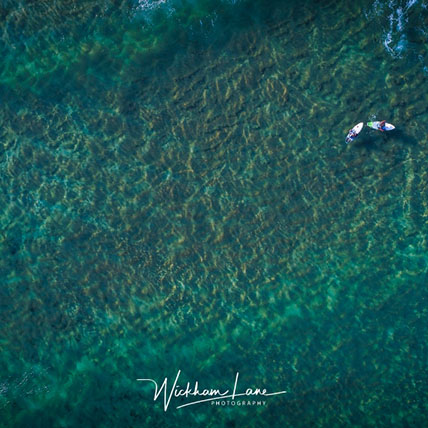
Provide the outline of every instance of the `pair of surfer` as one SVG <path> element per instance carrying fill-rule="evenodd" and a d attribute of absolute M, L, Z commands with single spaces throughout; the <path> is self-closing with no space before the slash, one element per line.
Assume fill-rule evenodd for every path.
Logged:
<path fill-rule="evenodd" d="M 388 123 L 384 120 L 380 121 L 375 121 L 367 122 L 367 126 L 373 129 L 375 129 L 383 132 L 386 131 L 390 131 L 394 129 L 395 129 L 394 125 Z M 347 136 L 345 140 L 346 144 L 356 139 L 359 134 L 363 128 L 364 124 L 365 123 L 361 122 L 356 125 L 350 130 L 349 131 Z"/>
<path fill-rule="evenodd" d="M 387 121 L 383 120 L 377 125 L 377 129 L 383 132 L 387 130 L 385 126 L 386 122 Z M 352 128 L 349 132 L 349 137 L 353 139 L 357 137 L 358 133 L 353 129 Z"/>

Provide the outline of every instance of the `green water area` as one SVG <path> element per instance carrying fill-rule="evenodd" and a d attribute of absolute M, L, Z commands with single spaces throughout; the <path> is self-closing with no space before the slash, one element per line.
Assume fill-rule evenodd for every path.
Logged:
<path fill-rule="evenodd" d="M 1 0 L 0 5 L 0 427 L 86 427 L 177 427 L 428 427 L 428 2 L 424 0 L 301 1 L 257 0 Z M 396 130 L 383 133 L 365 126 L 355 141 L 345 144 L 346 133 L 358 123 L 380 120 L 395 124 Z"/>

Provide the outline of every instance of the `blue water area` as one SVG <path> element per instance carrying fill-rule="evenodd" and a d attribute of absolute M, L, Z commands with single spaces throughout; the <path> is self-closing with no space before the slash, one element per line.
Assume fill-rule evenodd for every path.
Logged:
<path fill-rule="evenodd" d="M 426 127 L 428 120 L 428 3 L 424 0 L 304 1 L 226 0 L 105 0 L 3 1 L 0 7 L 0 426 L 14 427 L 423 427 L 427 425 L 428 279 L 428 145 Z M 248 388 L 286 394 L 245 396 L 184 406 L 200 398 L 194 390 L 232 391 L 245 394 Z M 385 119 L 397 128 L 385 133 L 365 127 L 353 143 L 344 144 L 348 130 L 358 123 Z M 163 391 L 154 401 L 155 387 L 167 380 L 168 395 L 178 374 L 175 392 L 165 410 Z"/>

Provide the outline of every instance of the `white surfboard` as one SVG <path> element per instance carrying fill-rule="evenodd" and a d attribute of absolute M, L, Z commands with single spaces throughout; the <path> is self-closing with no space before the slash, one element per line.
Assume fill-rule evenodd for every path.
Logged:
<path fill-rule="evenodd" d="M 367 125 L 368 126 L 373 129 L 380 130 L 379 124 L 382 122 L 378 121 L 371 121 L 373 122 L 368 122 Z M 390 131 L 395 129 L 395 126 L 389 123 L 385 123 L 385 131 Z"/>
<path fill-rule="evenodd" d="M 345 138 L 346 143 L 348 143 L 356 139 L 358 135 L 361 131 L 363 129 L 364 123 L 362 122 L 360 122 L 351 129 L 348 133 L 346 139 Z"/>

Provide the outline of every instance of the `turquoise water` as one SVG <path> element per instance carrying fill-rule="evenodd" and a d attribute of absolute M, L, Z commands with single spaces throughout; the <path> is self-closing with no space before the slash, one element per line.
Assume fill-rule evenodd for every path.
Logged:
<path fill-rule="evenodd" d="M 428 99 L 428 5 L 426 1 L 301 2 L 261 1 L 3 1 L 0 5 L 0 210 L 0 422 L 7 427 L 223 427 L 427 426 L 427 364 L 428 202 L 427 147 Z M 165 413 L 161 398 L 153 402 L 154 385 L 135 380 L 140 377 L 172 382 L 180 369 L 180 386 L 198 381 L 201 388 L 231 389 L 238 371 L 240 389 L 260 387 L 288 393 L 265 398 L 265 405 L 242 406 L 202 404 L 176 409 L 189 400 L 176 398 Z M 393 123 L 398 129 L 386 135 L 366 128 L 352 145 L 343 143 L 348 130 L 358 122 L 379 119 Z"/>

